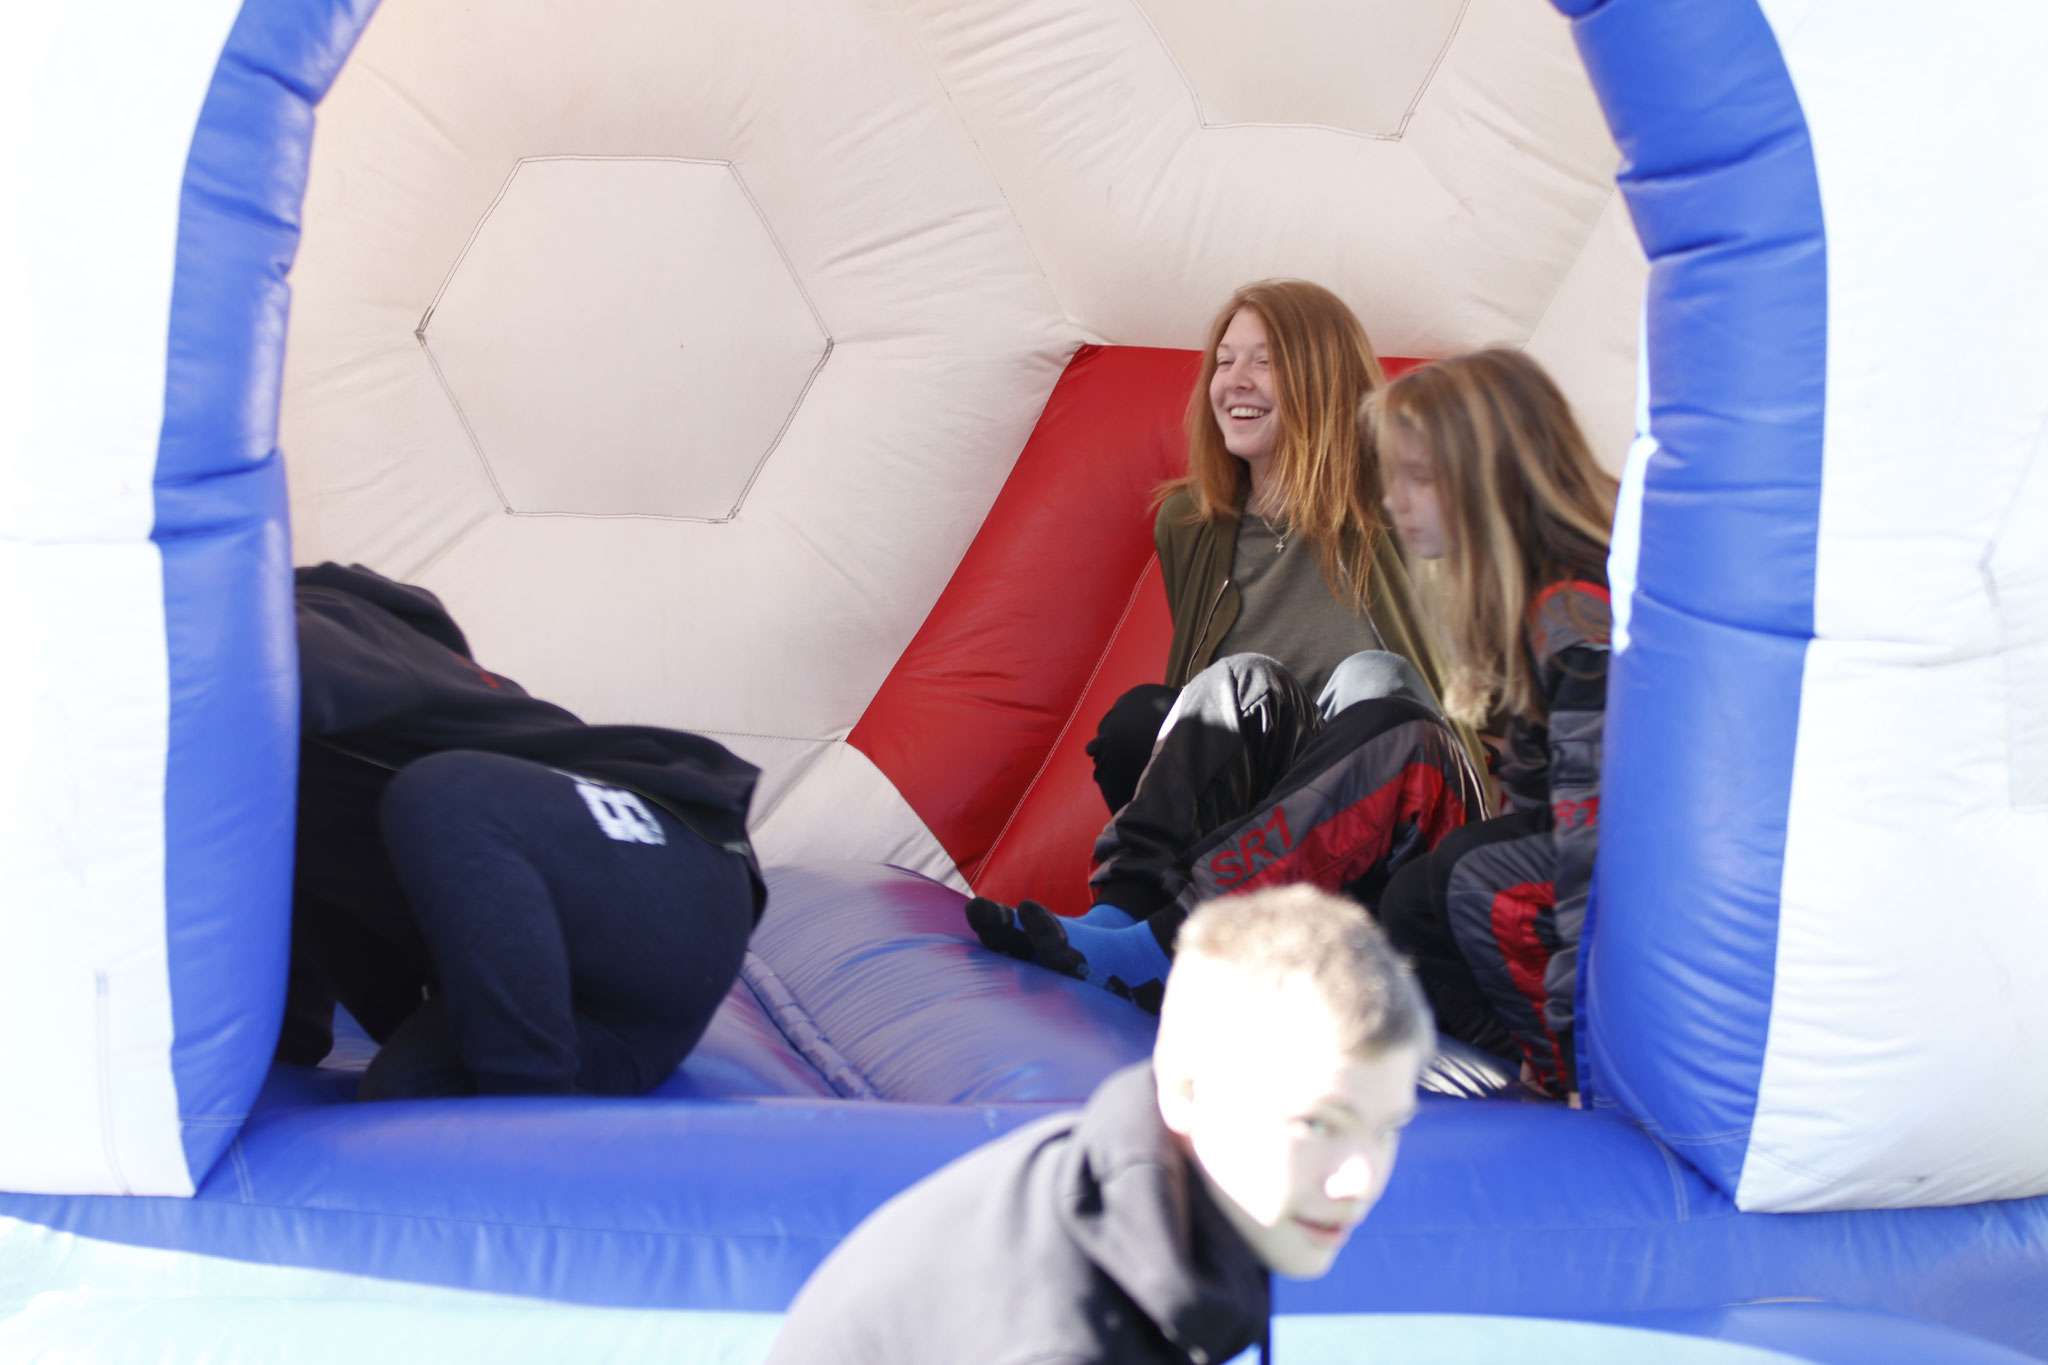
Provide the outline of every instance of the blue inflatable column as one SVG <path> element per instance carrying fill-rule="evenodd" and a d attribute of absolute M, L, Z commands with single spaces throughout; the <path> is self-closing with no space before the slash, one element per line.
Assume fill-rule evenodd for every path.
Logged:
<path fill-rule="evenodd" d="M 1597 1102 L 1619 1104 L 1732 1193 L 1741 1173 L 1770 1023 L 1778 907 L 1806 643 L 1811 635 L 1827 347 L 1826 254 L 1816 170 L 1801 108 L 1771 28 L 1754 0 L 1561 0 L 1624 157 L 1619 180 L 1651 264 L 1644 330 L 1650 441 L 1638 441 L 1626 485 L 1641 498 L 1617 520 L 1639 528 L 1640 546 L 1618 545 L 1617 560 L 1635 559 L 1634 585 L 1615 583 L 1621 636 L 1610 679 L 1600 855 L 1593 926 L 1582 948 L 1586 1061 Z"/>
<path fill-rule="evenodd" d="M 317 103 L 335 78 L 375 6 L 375 0 L 247 0 L 224 50 L 194 136 L 181 201 L 163 432 L 156 474 L 156 541 L 161 551 L 172 704 L 165 804 L 166 894 L 177 1041 L 173 1056 L 189 1163 L 195 1175 L 208 1169 L 239 1125 L 268 1065 L 281 1011 L 288 937 L 298 698 L 288 521 L 277 428 L 289 294 L 285 278 L 296 251 Z"/>
<path fill-rule="evenodd" d="M 2048 1194 L 2048 1088 L 2038 1083 L 2048 1035 L 2048 456 L 2048 158 L 2010 154 L 2003 132 L 2043 126 L 2039 55 L 2048 49 L 2048 10 L 2038 6 L 1865 6 L 1850 0 L 1566 0 L 1580 45 L 1625 156 L 1621 182 L 1653 267 L 1645 314 L 1647 436 L 1632 453 L 1613 564 L 1618 595 L 1600 863 L 1581 976 L 1591 1088 L 1689 1157 L 1743 1209 L 1776 1212 L 1959 1204 Z"/>
<path fill-rule="evenodd" d="M 22 333 L 0 492 L 0 622 L 11 681 L 0 719 L 0 944 L 0 1189 L 187 1195 L 233 1139 L 268 1067 L 281 1007 L 288 935 L 297 699 L 285 502 L 275 436 L 290 261 L 317 102 L 369 16 L 368 0 L 191 0 L 159 6 L 43 6 L 10 25 L 10 78 L 38 117 L 10 132 L 23 139 L 13 191 L 28 250 L 6 320 Z"/>

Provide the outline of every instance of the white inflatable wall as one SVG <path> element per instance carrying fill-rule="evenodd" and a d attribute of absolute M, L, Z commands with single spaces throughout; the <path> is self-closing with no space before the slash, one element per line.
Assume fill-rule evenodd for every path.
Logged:
<path fill-rule="evenodd" d="M 2048 40 L 2048 12 L 2037 7 L 1827 3 L 1683 5 L 1559 0 L 1582 15 L 1578 35 L 1629 159 L 1626 187 L 1652 266 L 1646 349 L 1646 438 L 1631 458 L 1613 566 L 1620 622 L 1609 679 L 1600 863 L 1579 981 L 1596 1102 L 1619 1106 L 1750 1210 L 1776 1212 L 1961 1204 L 2048 1194 L 2048 845 L 2040 744 L 2047 631 L 2042 450 L 2048 419 L 2048 272 L 2034 238 L 2048 210 L 2048 161 L 2010 152 L 2002 130 L 2039 127 L 2045 103 L 2030 68 Z"/>
<path fill-rule="evenodd" d="M 1775 994 L 1753 1133 L 1738 1195 L 1745 1207 L 1783 1209 L 1965 1202 L 2048 1191 L 2048 807 L 2048 263 L 2039 244 L 2048 222 L 2048 157 L 2015 149 L 2001 131 L 2048 127 L 2038 59 L 2048 48 L 2048 10 L 1989 7 L 1969 16 L 1898 3 L 1882 10 L 1767 4 L 1811 129 L 1828 233 L 1828 399 L 1813 608 L 1815 637 L 1806 655 L 1779 916 Z M 1932 104 L 1900 95 L 1916 88 L 1943 92 Z"/>
<path fill-rule="evenodd" d="M 237 6 L 236 0 L 142 8 L 101 1 L 10 12 L 0 80 L 13 95 L 1 310 L 12 336 L 0 359 L 0 729 L 0 1048 L 0 1179 L 9 1189 L 190 1193 L 171 1058 L 173 1027 L 165 913 L 164 800 L 169 705 L 162 559 L 151 537 L 181 185 L 194 125 Z M 84 82 L 64 54 L 93 51 L 97 79 Z"/>

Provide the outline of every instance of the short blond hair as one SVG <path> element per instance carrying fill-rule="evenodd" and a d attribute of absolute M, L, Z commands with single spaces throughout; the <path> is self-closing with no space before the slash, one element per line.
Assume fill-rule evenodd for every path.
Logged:
<path fill-rule="evenodd" d="M 1176 960 L 1197 956 L 1276 983 L 1298 975 L 1308 978 L 1332 1015 L 1346 1054 L 1373 1057 L 1409 1043 L 1433 1051 L 1435 1021 L 1414 974 L 1367 911 L 1356 903 L 1309 885 L 1298 884 L 1210 901 L 1197 908 L 1180 928 L 1176 942 Z"/>

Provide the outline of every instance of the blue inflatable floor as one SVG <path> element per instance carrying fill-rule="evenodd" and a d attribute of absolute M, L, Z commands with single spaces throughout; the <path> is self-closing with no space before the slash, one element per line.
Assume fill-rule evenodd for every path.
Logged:
<path fill-rule="evenodd" d="M 417 1285 L 599 1308 L 680 1309 L 759 1333 L 831 1247 L 880 1202 L 943 1162 L 1051 1107 L 1080 1101 L 1103 1075 L 1147 1054 L 1151 1018 L 1100 991 L 982 951 L 966 935 L 957 892 L 895 868 L 847 864 L 772 871 L 772 903 L 744 975 L 697 1054 L 656 1094 L 636 1100 L 486 1099 L 365 1105 L 348 1103 L 360 1050 L 316 1071 L 280 1067 L 234 1146 L 193 1199 L 0 1195 L 0 1265 L 14 1292 L 65 1283 L 62 1262 L 114 1246 L 336 1274 L 409 1292 Z M 1387 1196 L 1325 1281 L 1281 1286 L 1279 1310 L 1304 1342 L 1359 1313 L 1605 1318 L 1793 1298 L 1892 1310 L 2048 1358 L 2048 1200 L 1924 1210 L 1802 1215 L 1743 1215 L 1683 1162 L 1620 1116 L 1536 1104 L 1428 1098 Z M 177 1312 L 137 1289 L 136 1320 Z M 76 1292 L 122 1293 L 104 1281 Z"/>

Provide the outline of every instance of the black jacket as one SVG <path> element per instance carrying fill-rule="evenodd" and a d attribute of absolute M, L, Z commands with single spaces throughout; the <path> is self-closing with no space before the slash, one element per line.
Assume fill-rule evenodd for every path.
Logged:
<path fill-rule="evenodd" d="M 526 759 L 629 789 L 660 805 L 707 840 L 746 860 L 757 919 L 765 903 L 765 889 L 745 829 L 758 770 L 708 738 L 650 726 L 594 726 L 474 663 L 460 628 L 432 593 L 361 568 L 328 563 L 295 572 L 302 732 L 295 902 L 295 943 L 341 925 L 359 925 L 371 940 L 319 943 L 316 955 L 370 962 L 369 941 L 418 974 L 428 967 L 382 853 L 375 805 L 390 777 L 415 759 L 446 750 L 476 750 Z M 281 1057 L 314 1062 L 327 1051 L 331 993 L 339 993 L 373 1037 L 382 1039 L 419 999 L 396 970 L 390 1001 L 359 985 L 370 973 L 352 973 L 357 989 L 311 978 L 295 952 L 291 1005 Z"/>
<path fill-rule="evenodd" d="M 1011 1365 L 1093 1362 L 1217 1365 L 1266 1340 L 1271 1305 L 1267 1272 L 1217 1207 L 1160 1121 L 1151 1066 L 1141 1064 L 1106 1079 L 1083 1110 L 1034 1123 L 956 1161 L 882 1206 L 830 1256 L 801 1291 L 768 1358 L 770 1365 Z"/>
<path fill-rule="evenodd" d="M 1155 517 L 1154 536 L 1173 627 L 1164 683 L 1177 690 L 1216 659 L 1216 651 L 1238 617 L 1242 599 L 1233 577 L 1237 526 L 1235 517 L 1208 523 L 1194 520 L 1195 498 L 1191 491 L 1182 488 L 1163 501 Z M 1420 605 L 1407 567 L 1391 533 L 1382 535 L 1375 549 L 1366 613 L 1387 649 L 1407 659 L 1420 672 L 1435 698 L 1442 698 L 1445 683 L 1436 634 Z M 1472 727 L 1456 721 L 1451 725 L 1479 773 L 1486 772 L 1485 750 Z"/>
<path fill-rule="evenodd" d="M 1562 580 L 1543 591 L 1532 608 L 1526 637 L 1544 717 L 1540 722 L 1521 717 L 1512 720 L 1499 776 L 1511 804 L 1519 811 L 1549 807 L 1555 859 L 1552 876 L 1554 903 L 1549 922 L 1555 947 L 1546 963 L 1544 1021 L 1559 1050 L 1560 1086 L 1578 1090 L 1575 1033 L 1578 957 L 1597 852 L 1605 702 L 1611 627 L 1609 591 L 1602 579 Z"/>

